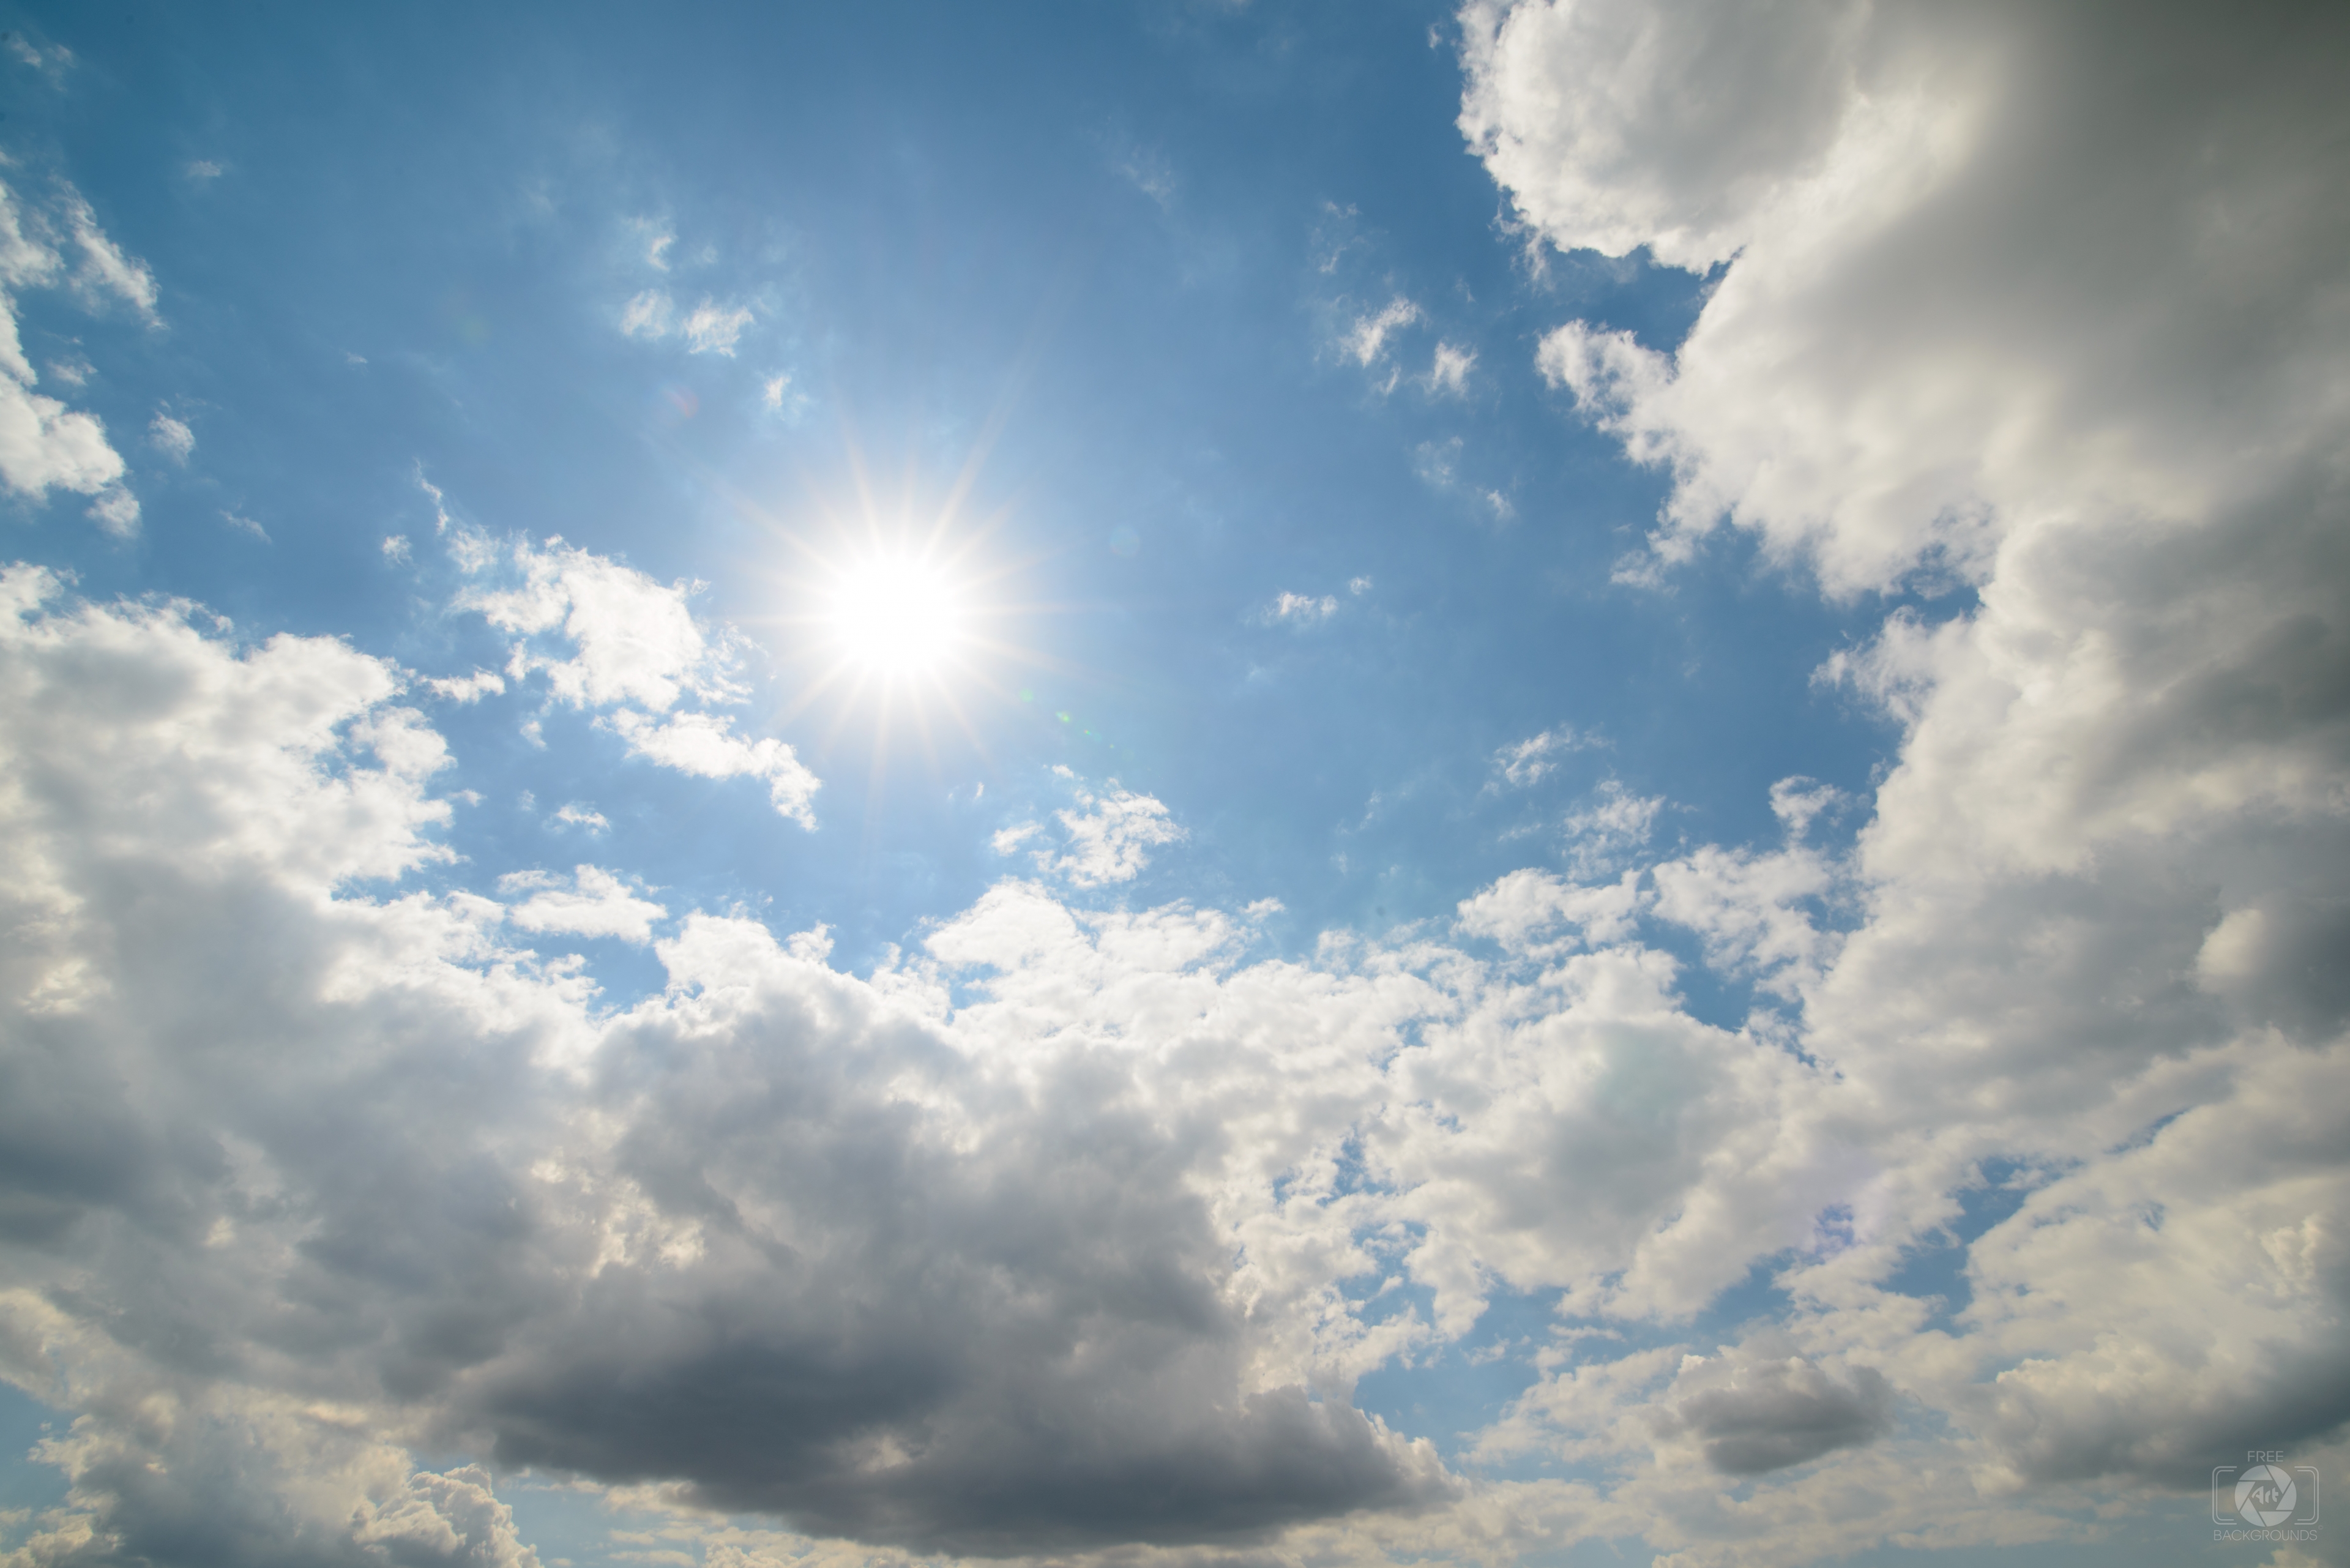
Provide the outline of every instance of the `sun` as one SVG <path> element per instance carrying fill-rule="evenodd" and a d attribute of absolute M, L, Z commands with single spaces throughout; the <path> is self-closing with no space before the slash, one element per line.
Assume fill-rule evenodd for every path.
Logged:
<path fill-rule="evenodd" d="M 957 586 L 931 564 L 911 556 L 879 555 L 845 567 L 833 587 L 828 618 L 840 654 L 853 665 L 875 676 L 906 678 L 937 674 L 959 654 L 965 636 L 966 607 Z"/>

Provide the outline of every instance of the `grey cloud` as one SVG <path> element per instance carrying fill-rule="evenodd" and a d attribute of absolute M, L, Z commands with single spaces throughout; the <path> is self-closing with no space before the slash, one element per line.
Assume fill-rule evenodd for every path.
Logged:
<path fill-rule="evenodd" d="M 166 612 L 67 606 L 0 636 L 0 760 L 21 787 L 5 798 L 6 915 L 38 938 L 1 958 L 15 997 L 1 1050 L 6 1286 L 20 1380 L 56 1362 L 114 1366 L 117 1388 L 66 1464 L 104 1553 L 189 1561 L 342 1561 L 352 1530 L 296 1516 L 268 1535 L 268 1493 L 360 1485 L 305 1473 L 299 1438 L 232 1407 L 147 1431 L 142 1398 L 325 1401 L 361 1433 L 431 1432 L 447 1448 L 606 1479 L 679 1482 L 693 1497 L 863 1539 L 981 1552 L 1147 1542 L 1250 1542 L 1316 1517 L 1440 1503 L 1457 1490 L 1431 1452 L 1295 1384 L 1251 1376 L 1255 1331 L 1230 1293 L 1233 1256 L 1192 1179 L 1214 1137 L 1163 1120 L 1124 1055 L 1070 1043 L 1009 1072 L 745 922 L 694 917 L 662 950 L 676 985 L 618 1021 L 590 1019 L 579 984 L 496 941 L 495 907 L 482 898 L 367 898 L 351 880 L 430 857 L 436 741 L 391 708 L 392 672 L 335 641 L 285 639 L 241 657 Z M 331 809 L 344 831 L 319 843 L 279 831 Z M 369 1507 L 414 1509 L 378 1477 Z"/>
<path fill-rule="evenodd" d="M 1894 1390 L 1874 1367 L 1856 1367 L 1841 1379 L 1800 1355 L 1767 1359 L 1736 1354 L 1686 1365 L 1674 1387 L 1674 1397 L 1651 1417 L 1660 1436 L 1690 1438 L 1700 1443 L 1707 1464 L 1729 1475 L 1755 1475 L 1804 1463 L 1837 1449 L 1870 1442 L 1891 1429 Z"/>

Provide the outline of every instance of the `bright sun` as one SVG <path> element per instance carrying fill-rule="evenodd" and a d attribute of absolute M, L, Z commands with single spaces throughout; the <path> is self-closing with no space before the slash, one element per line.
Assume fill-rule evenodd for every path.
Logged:
<path fill-rule="evenodd" d="M 912 558 L 882 556 L 871 559 L 843 573 L 833 594 L 831 619 L 844 655 L 868 670 L 886 675 L 912 676 L 935 671 L 955 650 L 962 634 L 962 614 L 957 592 L 945 577 L 925 563 Z"/>

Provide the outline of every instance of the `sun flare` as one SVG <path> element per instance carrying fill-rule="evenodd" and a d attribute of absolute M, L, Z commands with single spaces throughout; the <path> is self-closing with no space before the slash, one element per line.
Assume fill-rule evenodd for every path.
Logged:
<path fill-rule="evenodd" d="M 911 676 L 935 672 L 955 653 L 963 633 L 964 610 L 954 585 L 929 564 L 909 557 L 882 556 L 845 570 L 833 593 L 831 620 L 842 654 L 865 670 L 885 675 Z"/>

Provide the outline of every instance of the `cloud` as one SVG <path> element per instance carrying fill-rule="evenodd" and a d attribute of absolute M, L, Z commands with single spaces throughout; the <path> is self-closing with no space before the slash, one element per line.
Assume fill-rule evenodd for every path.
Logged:
<path fill-rule="evenodd" d="M 1818 1306 L 1803 1355 L 1880 1345 L 1882 1376 L 1939 1408 L 2012 1486 L 2181 1485 L 2253 1429 L 2321 1442 L 2350 1365 L 2316 1327 L 2344 1300 L 2331 1239 L 2346 1178 L 2329 1120 L 2350 998 L 2315 955 L 2341 939 L 2335 888 L 2350 869 L 2341 793 L 2350 735 L 2332 692 L 2350 670 L 2350 498 L 2334 457 L 2350 435 L 2340 267 L 2350 214 L 2310 194 L 2335 182 L 2349 114 L 2313 61 L 2350 45 L 2338 16 L 2254 26 L 2210 14 L 2118 32 L 2083 14 L 1834 4 L 1762 10 L 1586 2 L 1471 7 L 1462 126 L 1534 234 L 1711 273 L 1695 326 L 1677 347 L 1572 320 L 1543 338 L 1538 368 L 1672 488 L 1634 579 L 1660 580 L 1729 526 L 1847 603 L 1877 589 L 1973 590 L 1931 614 L 1901 610 L 1822 668 L 1822 685 L 1883 711 L 1901 737 L 1848 861 L 1803 847 L 1834 793 L 1796 778 L 1772 792 L 1789 843 L 1774 853 L 1710 847 L 1653 868 L 1657 915 L 1700 933 L 1708 959 L 1800 1009 L 1788 1040 L 1839 1075 L 1790 1135 L 1826 1126 L 1873 1174 L 1844 1183 L 1780 1284 Z M 1950 1332 L 1868 1339 L 1869 1314 L 1917 1310 L 1892 1283 L 1905 1258 L 1948 1248 L 1965 1306 Z M 1788 1430 L 1835 1434 L 1870 1402 L 1845 1372 L 1789 1373 L 1773 1392 L 1721 1396 L 1718 1410 L 1813 1410 Z M 1943 1231 L 1963 1187 L 1996 1168 L 2043 1172 L 2022 1212 L 1967 1244 Z M 1896 1527 L 1850 1497 L 1810 1525 L 1813 1557 Z M 1716 1461 L 1735 1470 L 1805 1447 L 1794 1439 Z"/>
<path fill-rule="evenodd" d="M 135 533 L 140 513 L 138 502 L 120 483 L 126 464 L 108 441 L 100 420 L 33 390 L 37 379 L 20 345 L 13 291 L 51 286 L 68 278 L 57 232 L 61 222 L 86 254 L 86 266 L 70 280 L 85 294 L 90 283 L 120 285 L 151 311 L 154 285 L 143 267 L 130 263 L 99 232 L 86 202 L 68 186 L 56 213 L 24 205 L 11 188 L 0 183 L 0 482 L 17 493 L 38 501 L 55 488 L 93 496 L 88 514 L 109 532 L 123 537 Z"/>
<path fill-rule="evenodd" d="M 1461 436 L 1453 436 L 1443 441 L 1421 442 L 1414 451 L 1414 468 L 1419 476 L 1435 490 L 1466 493 L 1498 524 L 1506 524 L 1515 518 L 1515 504 L 1499 490 L 1482 487 L 1461 478 L 1457 471 L 1466 444 Z"/>
<path fill-rule="evenodd" d="M 700 584 L 661 584 L 629 566 L 550 538 L 541 546 L 519 537 L 502 545 L 460 528 L 452 535 L 452 553 L 475 581 L 458 594 L 454 607 L 481 614 L 492 626 L 514 635 L 505 677 L 518 682 L 543 676 L 551 700 L 578 709 L 605 710 L 598 722 L 625 740 L 631 754 L 702 778 L 754 776 L 765 780 L 777 814 L 814 829 L 812 801 L 821 784 L 788 744 L 769 736 L 749 740 L 733 733 L 732 718 L 704 711 L 672 711 L 684 702 L 731 704 L 744 695 L 736 675 L 742 639 L 731 628 L 707 629 L 692 617 L 689 603 Z"/>
<path fill-rule="evenodd" d="M 1579 878 L 1612 869 L 1649 840 L 1657 815 L 1665 805 L 1663 797 L 1642 797 L 1628 791 L 1613 778 L 1603 781 L 1588 804 L 1566 815 L 1562 826 L 1573 868 Z"/>
<path fill-rule="evenodd" d="M 1054 814 L 1061 830 L 1056 845 L 1043 824 L 1032 821 L 1009 826 L 992 836 L 991 846 L 996 855 L 1008 856 L 1026 846 L 1037 869 L 1083 889 L 1132 879 L 1149 864 L 1149 850 L 1186 837 L 1161 801 L 1125 790 L 1114 780 L 1099 794 L 1085 786 L 1065 767 L 1053 772 L 1072 783 L 1075 803 L 1071 808 Z"/>
<path fill-rule="evenodd" d="M 990 843 L 997 855 L 1008 855 L 1033 842 L 1031 857 L 1038 870 L 1082 889 L 1132 880 L 1149 865 L 1150 849 L 1182 841 L 1187 836 L 1158 798 L 1125 790 L 1114 778 L 1099 794 L 1087 787 L 1064 767 L 1054 772 L 1071 784 L 1075 805 L 1054 815 L 1062 831 L 1058 846 L 1045 841 L 1045 828 L 1033 822 L 1011 826 L 994 834 Z"/>
<path fill-rule="evenodd" d="M 221 514 L 224 522 L 232 528 L 246 535 L 263 543 L 270 543 L 269 535 L 261 524 L 255 520 L 234 512 L 224 510 Z"/>
<path fill-rule="evenodd" d="M 1473 348 L 1464 348 L 1449 342 L 1440 342 L 1435 348 L 1432 363 L 1427 379 L 1430 391 L 1455 396 L 1465 395 L 1469 375 L 1476 364 L 1477 353 Z"/>
<path fill-rule="evenodd" d="M 2200 1098 L 2119 1155 L 2116 1112 L 2047 1116 L 2071 1162 L 1970 1245 L 1974 1301 L 1950 1334 L 1908 1334 L 1926 1307 L 1876 1285 L 1939 1220 L 1985 1140 L 1946 1129 L 2009 1112 L 1938 1092 L 1930 1122 L 1903 1121 L 1901 1078 L 1814 1026 L 1810 1063 L 1773 1033 L 1705 1024 L 1679 1004 L 1677 961 L 1637 940 L 1640 921 L 1703 917 L 1734 966 L 1767 957 L 1729 914 L 1784 901 L 1764 856 L 1707 847 L 1595 884 L 1520 870 L 1461 904 L 1461 932 L 1500 945 L 1497 960 L 1418 939 L 1327 938 L 1306 960 L 1248 958 L 1261 910 L 1071 909 L 1036 882 L 1004 881 L 865 980 L 827 968 L 821 932 L 784 940 L 742 914 L 674 909 L 604 867 L 516 874 L 486 896 L 417 891 L 402 874 L 440 862 L 442 740 L 400 701 L 401 672 L 335 639 L 282 637 L 244 650 L 199 632 L 188 607 L 78 604 L 48 573 L 0 576 L 0 912 L 21 937 L 0 960 L 6 1033 L 0 1208 L 17 1272 L 0 1300 L 0 1368 L 80 1417 L 52 1453 L 78 1490 L 43 1529 L 156 1543 L 206 1509 L 272 1541 L 369 1532 L 520 1559 L 508 1518 L 478 1471 L 417 1469 L 406 1447 L 667 1490 L 683 1507 L 775 1512 L 798 1529 L 930 1552 L 1088 1552 L 1134 1541 L 1217 1548 L 1463 1540 L 1493 1516 L 1545 1539 L 1594 1527 L 1565 1504 L 1458 1477 L 1345 1398 L 1363 1372 L 1470 1331 L 1496 1289 L 1557 1292 L 1566 1323 L 1685 1319 L 1771 1258 L 1804 1311 L 1735 1344 L 1618 1353 L 1598 1340 L 1544 1374 L 1496 1437 L 1607 1460 L 1624 1516 L 1664 1541 L 1713 1506 L 1672 1490 L 1690 1465 L 1759 1478 L 1744 1520 L 1789 1561 L 1981 1503 L 1873 1486 L 1821 1497 L 1809 1480 L 1897 1445 L 1893 1387 L 2042 1488 L 2114 1469 L 2166 1476 L 2250 1429 L 2288 1441 L 2334 1418 L 2333 1330 L 2350 1284 L 2338 1230 L 2350 1047 L 2210 1042 L 2123 1096 Z M 1009 841 L 1081 888 L 1129 880 L 1176 829 L 1161 802 L 1069 778 L 1071 806 Z M 586 973 L 506 941 L 540 933 L 651 942 L 668 984 L 628 1007 L 603 1009 Z M 1805 1004 L 1831 1002 L 1850 950 L 1814 953 Z M 1655 808 L 1617 788 L 1585 814 L 1627 824 Z M 2185 1331 L 2227 1357 L 2149 1352 Z M 1903 1448 L 1887 1475 L 1934 1468 Z"/>
<path fill-rule="evenodd" d="M 1282 625 L 1309 627 L 1324 623 L 1337 612 L 1338 601 L 1332 596 L 1317 597 L 1283 590 L 1269 606 L 1259 610 L 1253 618 L 1266 626 Z"/>
<path fill-rule="evenodd" d="M 623 308 L 619 327 L 624 336 L 659 339 L 671 331 L 675 305 L 665 290 L 647 289 L 633 296 Z"/>
<path fill-rule="evenodd" d="M 583 828 L 591 834 L 598 834 L 608 831 L 609 827 L 608 820 L 600 813 L 580 803 L 567 803 L 556 810 L 552 820 L 567 827 L 575 826 Z"/>
<path fill-rule="evenodd" d="M 135 496 L 120 486 L 110 486 L 99 492 L 85 513 L 106 532 L 122 539 L 135 536 L 141 514 L 140 506 Z"/>
<path fill-rule="evenodd" d="M 1890 1429 L 1893 1409 L 1893 1392 L 1880 1372 L 1860 1366 L 1840 1379 L 1798 1354 L 1766 1357 L 1742 1346 L 1742 1354 L 1686 1359 L 1653 1423 L 1662 1437 L 1687 1437 L 1701 1445 L 1706 1464 L 1729 1476 L 1752 1475 L 1807 1462 L 1834 1450 L 1872 1441 Z"/>
<path fill-rule="evenodd" d="M 633 296 L 622 310 L 619 325 L 624 336 L 658 341 L 675 337 L 683 338 L 689 353 L 715 353 L 732 358 L 743 331 L 756 321 L 756 314 L 749 306 L 723 306 L 706 296 L 694 308 L 681 317 L 674 299 L 665 289 L 650 288 Z"/>
<path fill-rule="evenodd" d="M 693 775 L 711 778 L 753 776 L 765 780 L 775 812 L 812 830 L 816 826 L 811 804 L 821 784 L 788 745 L 767 736 L 751 742 L 733 734 L 731 718 L 702 712 L 684 712 L 658 724 L 633 711 L 622 710 L 610 716 L 609 725 L 627 741 L 631 753 Z"/>
<path fill-rule="evenodd" d="M 477 668 L 469 677 L 427 678 L 421 683 L 445 701 L 459 704 L 470 704 L 488 695 L 503 694 L 506 688 L 504 679 L 495 672 Z M 405 559 L 403 553 L 395 558 Z"/>
<path fill-rule="evenodd" d="M 1385 357 L 1389 337 L 1399 329 L 1415 324 L 1423 317 L 1419 306 L 1399 295 L 1379 310 L 1358 317 L 1343 336 L 1343 349 L 1361 366 L 1367 369 Z"/>
<path fill-rule="evenodd" d="M 1640 888 L 1640 872 L 1627 870 L 1617 883 L 1587 886 L 1564 880 L 1550 873 L 1532 868 L 1511 872 L 1484 890 L 1457 905 L 1460 928 L 1467 934 L 1492 939 L 1512 950 L 1545 953 L 1580 943 L 1599 947 L 1620 942 L 1631 934 L 1634 919 L 1648 899 Z M 1563 943 L 1544 945 L 1536 940 L 1542 934 L 1564 925 L 1571 932 Z"/>
<path fill-rule="evenodd" d="M 508 674 L 516 680 L 543 674 L 556 700 L 576 708 L 627 703 L 658 713 L 689 699 L 729 701 L 741 695 L 733 678 L 734 642 L 731 633 L 709 634 L 692 617 L 688 603 L 699 585 L 660 583 L 626 566 L 550 538 L 541 546 L 518 538 L 503 546 L 477 539 L 464 559 L 478 580 L 460 592 L 455 607 L 480 614 L 494 627 L 515 635 Z"/>
<path fill-rule="evenodd" d="M 186 423 L 160 410 L 150 423 L 150 442 L 174 463 L 184 464 L 192 454 L 196 444 L 194 434 Z"/>
<path fill-rule="evenodd" d="M 212 160 L 196 160 L 189 162 L 182 171 L 188 180 L 200 184 L 219 179 L 224 171 L 223 164 Z"/>
<path fill-rule="evenodd" d="M 1571 727 L 1561 727 L 1555 730 L 1547 730 L 1495 752 L 1492 763 L 1502 783 L 1515 787 L 1528 787 L 1556 772 L 1559 764 L 1555 759 L 1569 753 L 1592 747 L 1596 742 L 1589 736 L 1578 735 Z"/>
<path fill-rule="evenodd" d="M 526 1561 L 482 1471 L 413 1469 L 409 1439 L 613 1482 L 662 1481 L 696 1506 L 779 1511 L 804 1529 L 935 1552 L 1090 1549 L 1134 1540 L 1248 1544 L 1316 1517 L 1441 1507 L 1461 1490 L 1432 1453 L 1308 1384 L 1236 1277 L 1221 1139 L 1201 1142 L 1186 1100 L 1211 1091 L 1244 1128 L 1256 1074 L 1327 1071 L 1381 1037 L 1273 1043 L 1264 1031 L 1335 983 L 1377 1012 L 1376 987 L 1269 966 L 1243 985 L 1228 1024 L 1248 1072 L 1202 1083 L 1161 1071 L 1165 1030 L 1225 985 L 1240 926 L 1181 909 L 1087 919 L 1012 883 L 934 935 L 921 964 L 865 981 L 824 967 L 821 940 L 783 942 L 749 919 L 690 911 L 653 944 L 670 983 L 629 1009 L 603 1011 L 577 969 L 500 944 L 504 930 L 645 940 L 669 912 L 618 875 L 592 866 L 503 878 L 504 901 L 403 888 L 400 873 L 444 856 L 429 836 L 448 815 L 426 790 L 446 753 L 418 715 L 397 706 L 399 671 L 334 639 L 283 637 L 244 652 L 197 633 L 180 609 L 72 603 L 53 577 L 13 571 L 0 643 L 1 899 L 19 937 L 0 964 L 11 1020 L 0 1120 L 18 1158 L 0 1178 L 15 1273 L 0 1302 L 5 1370 L 82 1416 L 49 1452 L 77 1490 L 42 1528 L 156 1554 L 203 1510 L 247 1532 L 246 1557 L 346 1541 Z M 1123 854 L 1112 820 L 1160 815 L 1139 797 L 1083 791 L 1067 824 L 1077 860 Z M 922 1011 L 926 969 L 1023 953 L 1011 971 L 972 974 L 961 1023 Z M 66 1278 L 97 1315 L 52 1304 Z M 1108 989 L 1068 991 L 1066 975 L 1091 967 Z"/>
<path fill-rule="evenodd" d="M 610 938 L 642 945 L 650 943 L 653 924 L 669 917 L 663 906 L 637 897 L 619 876 L 591 865 L 577 866 L 567 888 L 560 877 L 543 871 L 516 872 L 499 878 L 499 891 L 509 894 L 526 893 L 530 896 L 504 910 L 506 922 L 524 930 Z M 559 820 L 605 826 L 599 815 L 568 806 L 556 814 Z"/>
<path fill-rule="evenodd" d="M 722 307 L 706 297 L 685 319 L 681 328 L 691 353 L 717 353 L 732 358 L 742 332 L 756 319 L 754 312 L 747 306 Z"/>

